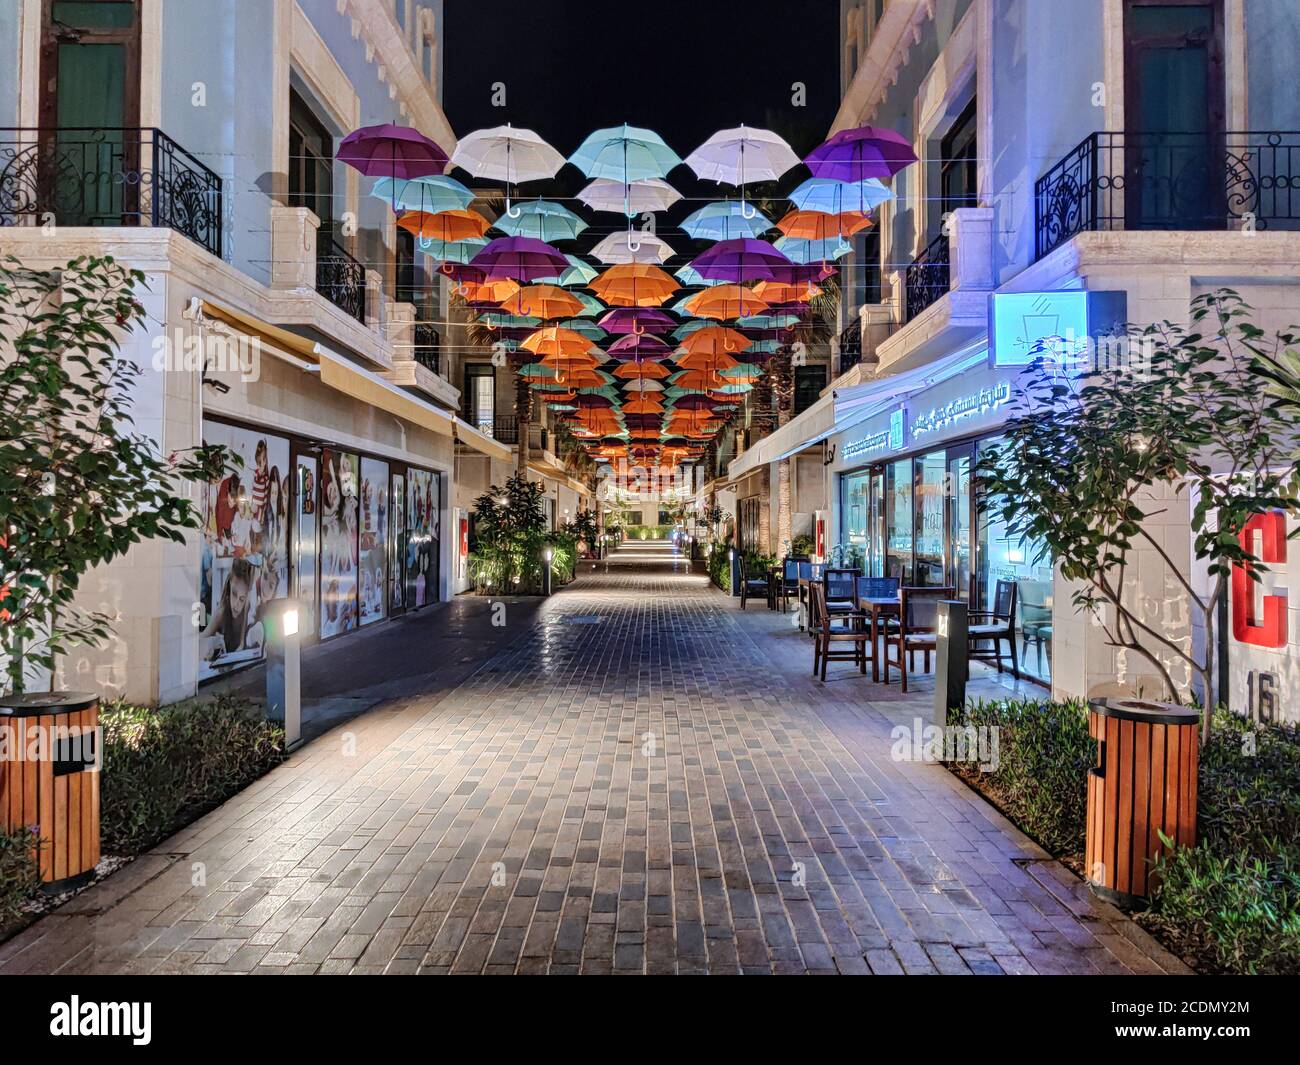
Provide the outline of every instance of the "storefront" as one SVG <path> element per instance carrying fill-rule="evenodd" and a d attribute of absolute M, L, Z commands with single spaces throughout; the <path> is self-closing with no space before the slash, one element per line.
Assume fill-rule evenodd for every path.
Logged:
<path fill-rule="evenodd" d="M 300 631 L 307 640 L 336 638 L 387 618 L 439 600 L 442 474 L 415 465 L 208 416 L 203 423 L 204 443 L 224 445 L 243 461 L 209 484 L 204 499 L 199 598 L 194 622 L 200 627 L 198 680 L 208 680 L 263 658 L 263 619 L 270 601 L 292 595 L 299 604 Z"/>
<path fill-rule="evenodd" d="M 990 512 L 990 500 L 981 496 L 975 473 L 981 454 L 995 441 L 1020 386 L 1021 367 L 995 366 L 982 349 L 957 362 L 952 376 L 895 400 L 882 399 L 882 408 L 834 437 L 839 541 L 845 561 L 862 567 L 869 574 L 896 578 L 902 586 L 947 587 L 978 610 L 993 610 L 1000 581 L 1015 586 L 1017 647 L 1022 674 L 1047 682 L 1051 679 L 1053 565 L 1041 545 L 1014 538 Z"/>

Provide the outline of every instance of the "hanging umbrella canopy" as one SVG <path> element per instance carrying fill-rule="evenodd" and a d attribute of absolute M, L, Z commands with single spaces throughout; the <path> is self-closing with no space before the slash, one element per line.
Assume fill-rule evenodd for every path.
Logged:
<path fill-rule="evenodd" d="M 432 140 L 411 127 L 388 124 L 379 124 L 360 128 L 348 134 L 340 143 L 336 158 L 367 176 L 409 179 L 441 174 L 449 161 L 446 152 Z"/>
<path fill-rule="evenodd" d="M 838 237 L 823 241 L 805 240 L 789 237 L 780 237 L 773 245 L 784 254 L 791 263 L 804 264 L 820 261 L 828 263 L 852 251 L 852 245 Z"/>
<path fill-rule="evenodd" d="M 577 256 L 566 253 L 565 257 L 568 263 L 567 268 L 554 276 L 533 279 L 539 281 L 566 286 L 586 285 L 598 275 L 598 270 Z"/>
<path fill-rule="evenodd" d="M 877 179 L 870 178 L 857 182 L 842 182 L 827 178 L 812 177 L 806 180 L 787 197 L 801 210 L 810 210 L 837 214 L 846 211 L 866 212 L 893 198 L 893 193 Z"/>
<path fill-rule="evenodd" d="M 696 239 L 726 240 L 759 236 L 773 227 L 770 219 L 749 205 L 735 200 L 723 200 L 705 204 L 682 221 L 681 228 Z"/>
<path fill-rule="evenodd" d="M 636 263 L 664 263 L 675 254 L 674 250 L 664 241 L 651 233 L 630 230 L 611 233 L 601 240 L 591 251 L 594 256 L 604 262 L 617 264 Z"/>
<path fill-rule="evenodd" d="M 699 318 L 691 318 L 681 324 L 672 334 L 675 339 L 682 340 L 694 332 L 711 327 L 711 324 L 708 320 Z M 687 301 L 691 298 L 687 296 Z"/>
<path fill-rule="evenodd" d="M 512 184 L 553 177 L 564 164 L 564 157 L 532 130 L 507 125 L 474 131 L 461 138 L 451 158 L 451 163 L 478 177 Z"/>
<path fill-rule="evenodd" d="M 520 284 L 512 279 L 500 279 L 488 281 L 462 281 L 457 294 L 468 303 L 483 303 L 499 305 L 520 290 Z"/>
<path fill-rule="evenodd" d="M 764 280 L 754 286 L 753 292 L 773 304 L 790 303 L 806 303 L 822 293 L 822 289 L 811 282 L 800 284 L 790 284 L 782 282 Z"/>
<path fill-rule="evenodd" d="M 421 238 L 446 243 L 482 238 L 489 227 L 489 221 L 476 211 L 466 209 L 442 211 L 434 213 L 415 211 L 406 212 L 398 218 L 397 225 Z"/>
<path fill-rule="evenodd" d="M 677 323 L 669 314 L 657 308 L 621 307 L 609 310 L 599 320 L 600 327 L 609 333 L 618 334 L 648 333 L 659 334 L 669 332 Z"/>
<path fill-rule="evenodd" d="M 476 194 L 455 179 L 439 174 L 410 179 L 379 178 L 374 184 L 369 195 L 392 205 L 394 210 L 411 210 L 432 213 L 450 210 L 466 210 L 476 198 Z"/>
<path fill-rule="evenodd" d="M 700 178 L 738 186 L 754 182 L 777 180 L 800 161 L 786 141 L 773 131 L 743 126 L 722 130 L 713 135 L 684 160 Z"/>
<path fill-rule="evenodd" d="M 683 354 L 675 360 L 677 365 L 684 371 L 700 370 L 715 373 L 721 370 L 739 365 L 739 360 L 722 351 L 714 352 L 700 352 Z M 669 379 L 674 384 L 678 383 L 679 374 Z"/>
<path fill-rule="evenodd" d="M 644 213 L 653 213 L 666 210 L 681 199 L 681 194 L 660 178 L 651 178 L 628 183 L 608 178 L 596 178 L 577 194 L 577 198 L 593 210 L 634 216 Z"/>
<path fill-rule="evenodd" d="M 504 313 L 494 311 L 479 315 L 478 321 L 490 330 L 511 329 L 523 329 L 534 330 L 542 324 L 542 318 Z"/>
<path fill-rule="evenodd" d="M 819 282 L 834 275 L 836 268 L 828 263 L 820 262 L 811 262 L 806 264 L 792 263 L 788 266 L 778 267 L 773 267 L 773 280 L 785 284 L 804 284 L 810 282 Z"/>
<path fill-rule="evenodd" d="M 708 325 L 687 335 L 683 340 L 678 350 L 685 355 L 713 354 L 728 354 L 742 352 L 749 348 L 753 342 L 748 337 L 734 329 L 718 326 Z"/>
<path fill-rule="evenodd" d="M 521 346 L 526 350 L 535 354 L 545 356 L 559 356 L 582 355 L 595 365 L 597 361 L 586 354 L 591 349 L 591 340 L 576 332 L 558 327 L 548 327 L 537 330 L 525 340 Z"/>
<path fill-rule="evenodd" d="M 855 211 L 846 211 L 835 215 L 817 211 L 791 210 L 775 224 L 786 237 L 821 241 L 850 236 L 872 225 L 872 220 L 867 214 Z"/>
<path fill-rule="evenodd" d="M 703 278 L 692 266 L 686 265 L 675 271 L 675 275 L 683 285 L 692 287 L 699 286 L 713 286 L 725 283 L 721 281 Z"/>
<path fill-rule="evenodd" d="M 588 319 L 580 317 L 572 317 L 556 322 L 558 326 L 578 333 L 586 337 L 594 343 L 604 340 L 607 336 L 606 332 L 595 323 Z"/>
<path fill-rule="evenodd" d="M 756 314 L 767 308 L 769 303 L 749 290 L 734 284 L 725 284 L 695 294 L 686 301 L 685 308 L 693 315 L 721 320 Z"/>
<path fill-rule="evenodd" d="M 608 268 L 589 284 L 595 294 L 608 304 L 626 306 L 659 306 L 679 287 L 672 277 L 656 266 L 649 264 L 619 264 Z"/>
<path fill-rule="evenodd" d="M 857 128 L 842 130 L 814 149 L 804 160 L 815 177 L 854 182 L 870 178 L 889 178 L 917 160 L 917 156 L 907 139 L 901 134 L 891 129 L 868 125 Z"/>
<path fill-rule="evenodd" d="M 635 360 L 640 361 L 665 359 L 671 356 L 672 350 L 666 342 L 651 334 L 630 334 L 622 337 L 611 345 L 608 350 L 608 355 L 621 361 Z"/>
<path fill-rule="evenodd" d="M 650 395 L 626 400 L 622 408 L 627 414 L 657 414 L 663 411 L 664 407 L 663 401 Z"/>
<path fill-rule="evenodd" d="M 636 378 L 621 383 L 624 391 L 630 395 L 642 395 L 662 393 L 666 388 L 660 381 L 647 378 Z"/>
<path fill-rule="evenodd" d="M 741 317 L 736 322 L 736 328 L 758 330 L 787 330 L 798 323 L 800 319 L 794 315 L 772 315 L 757 315 Z"/>
<path fill-rule="evenodd" d="M 720 376 L 735 381 L 752 381 L 761 377 L 766 373 L 763 369 L 752 363 L 740 363 L 729 368 L 725 368 L 720 371 Z"/>
<path fill-rule="evenodd" d="M 752 238 L 721 241 L 694 259 L 690 265 L 703 277 L 732 282 L 752 280 L 773 279 L 772 266 L 789 265 L 790 260 L 770 243 Z"/>
<path fill-rule="evenodd" d="M 548 242 L 575 239 L 588 225 L 576 214 L 560 204 L 544 200 L 531 200 L 515 203 L 513 211 L 502 215 L 494 224 L 495 228 L 511 236 L 524 236 Z"/>
<path fill-rule="evenodd" d="M 536 284 L 520 289 L 502 303 L 502 310 L 512 314 L 543 319 L 570 317 L 581 312 L 583 308 L 581 301 L 565 290 L 554 285 Z"/>
<path fill-rule="evenodd" d="M 440 262 L 466 265 L 472 262 L 489 242 L 483 238 L 468 238 L 460 241 L 446 242 L 420 237 L 419 242 L 419 249 Z"/>
<path fill-rule="evenodd" d="M 672 371 L 661 362 L 650 361 L 634 362 L 621 363 L 614 371 L 614 376 L 621 379 L 634 380 L 655 380 L 667 378 Z"/>
<path fill-rule="evenodd" d="M 487 278 L 511 278 L 527 283 L 566 269 L 569 264 L 562 252 L 547 243 L 529 237 L 507 237 L 494 239 L 473 259 L 471 264 L 483 269 Z"/>
<path fill-rule="evenodd" d="M 664 177 L 682 161 L 654 131 L 623 124 L 622 126 L 601 129 L 590 134 L 569 160 L 588 177 L 612 179 L 626 184 L 635 181 Z"/>

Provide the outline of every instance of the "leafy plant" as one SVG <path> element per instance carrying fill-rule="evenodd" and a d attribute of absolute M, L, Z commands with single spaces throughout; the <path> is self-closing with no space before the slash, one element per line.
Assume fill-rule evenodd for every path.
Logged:
<path fill-rule="evenodd" d="M 224 448 L 205 447 L 164 457 L 153 440 L 133 430 L 132 409 L 139 367 L 119 354 L 121 337 L 143 323 L 147 314 L 135 294 L 145 277 L 107 257 L 81 257 L 54 271 L 29 269 L 8 256 L 0 260 L 0 329 L 13 353 L 0 369 L 0 525 L 5 543 L 0 555 L 0 649 L 9 688 L 22 692 L 34 666 L 54 673 L 57 658 L 77 643 L 99 645 L 109 637 L 113 618 L 107 613 L 81 610 L 74 602 L 80 579 L 89 569 L 125 554 L 132 545 L 159 537 L 183 544 L 186 530 L 199 527 L 201 515 L 185 491 L 185 481 L 206 482 L 224 471 L 229 457 Z"/>
<path fill-rule="evenodd" d="M 39 890 L 40 880 L 35 848 L 40 843 L 33 826 L 25 826 L 12 833 L 0 832 L 0 930 L 19 919 L 23 912 L 23 903 Z"/>
<path fill-rule="evenodd" d="M 790 554 L 798 556 L 810 557 L 813 551 L 815 544 L 813 537 L 807 534 L 799 534 L 793 538 L 790 548 Z"/>
<path fill-rule="evenodd" d="M 540 594 L 546 548 L 552 549 L 552 576 L 562 581 L 571 578 L 576 557 L 576 538 L 569 532 L 551 533 L 546 530 L 546 519 L 542 503 L 545 493 L 542 484 L 515 474 L 501 487 L 493 486 L 475 501 L 476 546 L 468 560 L 469 574 L 480 594 Z"/>
<path fill-rule="evenodd" d="M 1243 565 L 1256 581 L 1265 566 L 1240 540 L 1247 521 L 1262 511 L 1300 511 L 1292 486 L 1293 424 L 1259 383 L 1268 353 L 1288 344 L 1290 334 L 1278 334 L 1270 341 L 1248 320 L 1252 309 L 1233 291 L 1225 289 L 1192 300 L 1190 331 L 1171 323 L 1127 329 L 1122 342 L 1130 357 L 1110 364 L 1101 359 L 1074 378 L 1040 354 L 1031 367 L 1026 394 L 1006 428 L 1005 439 L 982 456 L 977 471 L 989 513 L 1024 543 L 1039 545 L 1039 559 L 1050 554 L 1066 578 L 1081 583 L 1072 600 L 1095 618 L 1109 643 L 1146 659 L 1161 680 L 1167 698 L 1192 705 L 1195 691 L 1174 678 L 1175 663 L 1197 680 L 1206 706 L 1204 730 L 1210 730 L 1218 604 L 1226 597 L 1232 566 Z M 1195 615 L 1190 640 L 1145 616 L 1126 585 L 1138 551 L 1152 552 L 1162 560 Z M 1207 563 L 1211 584 L 1207 594 L 1196 590 L 1187 560 L 1171 555 L 1157 516 L 1169 507 L 1157 488 L 1166 484 L 1188 494 L 1194 557 Z"/>

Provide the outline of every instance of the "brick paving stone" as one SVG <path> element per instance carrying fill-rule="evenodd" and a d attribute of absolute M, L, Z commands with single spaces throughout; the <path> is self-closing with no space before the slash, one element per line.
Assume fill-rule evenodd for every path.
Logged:
<path fill-rule="evenodd" d="M 542 604 L 508 601 L 506 630 L 489 630 L 489 601 L 460 598 L 445 624 L 474 617 L 473 639 L 452 652 L 436 626 L 393 626 L 389 643 L 404 655 L 404 679 L 368 713 L 317 737 L 264 779 L 0 947 L 0 972 L 590 973 L 1085 973 L 1186 971 L 1125 916 L 1093 899 L 1076 879 L 941 766 L 893 761 L 890 729 L 929 712 L 925 679 L 908 696 L 843 668 L 815 681 L 808 638 L 760 603 L 745 612 L 668 554 L 638 546 L 623 551 Z M 332 647 L 322 689 L 343 691 L 350 670 L 364 686 L 387 661 L 383 629 Z M 478 665 L 455 672 L 455 687 L 434 684 L 436 657 L 480 651 Z M 206 887 L 190 884 L 195 861 L 207 869 Z"/>

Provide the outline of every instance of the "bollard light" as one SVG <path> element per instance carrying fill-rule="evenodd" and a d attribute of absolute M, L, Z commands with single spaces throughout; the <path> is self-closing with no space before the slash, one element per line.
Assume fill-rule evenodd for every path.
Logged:
<path fill-rule="evenodd" d="M 286 751 L 292 751 L 301 745 L 301 670 L 299 624 L 299 610 L 295 601 L 289 599 L 271 600 L 265 620 L 266 686 L 266 702 L 268 717 L 284 725 Z"/>
<path fill-rule="evenodd" d="M 296 608 L 293 608 L 284 610 L 283 617 L 283 632 L 286 637 L 298 635 L 299 629 L 299 616 Z"/>

